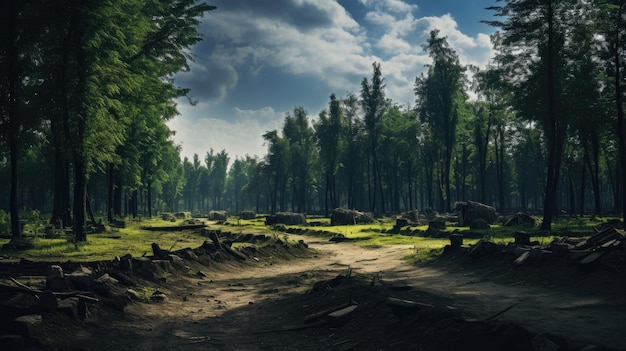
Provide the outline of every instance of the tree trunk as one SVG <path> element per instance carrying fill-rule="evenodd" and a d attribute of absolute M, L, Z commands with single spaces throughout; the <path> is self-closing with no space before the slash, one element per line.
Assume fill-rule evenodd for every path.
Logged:
<path fill-rule="evenodd" d="M 613 54 L 615 68 L 614 78 L 615 100 L 617 112 L 617 131 L 619 146 L 619 157 L 622 171 L 621 174 L 621 199 L 622 219 L 626 224 L 626 197 L 623 192 L 626 188 L 626 142 L 624 134 L 626 132 L 624 120 L 624 113 L 622 103 L 621 74 L 621 57 L 620 53 L 621 39 L 620 34 L 621 28 L 622 14 L 625 6 L 620 2 L 617 15 L 615 17 L 615 24 Z"/>
<path fill-rule="evenodd" d="M 554 43 L 554 14 L 553 3 L 549 0 L 547 11 L 548 32 L 547 55 L 546 61 L 547 69 L 547 89 L 548 93 L 547 119 L 544 127 L 548 145 L 548 164 L 545 191 L 544 206 L 544 214 L 541 226 L 541 230 L 551 230 L 551 226 L 557 204 L 557 194 L 559 171 L 559 167 L 558 163 L 560 159 L 558 153 L 558 149 L 559 128 L 556 108 L 555 89 L 555 73 L 554 60 L 555 56 Z"/>
<path fill-rule="evenodd" d="M 584 159 L 583 162 L 581 176 L 580 194 L 580 198 L 579 202 L 580 206 L 579 208 L 580 214 L 582 217 L 585 213 L 585 199 L 586 179 L 586 173 L 585 169 L 586 163 Z"/>
<path fill-rule="evenodd" d="M 147 178 L 147 200 L 146 198 L 147 206 L 147 214 L 148 218 L 151 218 L 152 216 L 152 196 L 151 187 L 152 189 L 151 183 L 151 179 L 149 175 Z"/>
<path fill-rule="evenodd" d="M 114 219 L 113 211 L 114 197 L 114 165 L 111 163 L 109 163 L 107 171 L 107 220 L 110 224 Z"/>
<path fill-rule="evenodd" d="M 574 216 L 576 214 L 575 193 L 575 189 L 573 177 L 571 175 L 568 177 L 569 183 L 568 181 L 569 189 L 569 208 L 570 215 Z"/>
<path fill-rule="evenodd" d="M 77 79 L 76 92 L 73 103 L 75 104 L 74 114 L 75 124 L 72 138 L 74 169 L 74 233 L 76 241 L 81 242 L 87 241 L 84 229 L 85 223 L 86 199 L 86 189 L 87 181 L 85 151 L 85 137 L 87 113 L 86 95 L 87 85 L 87 61 L 85 49 L 83 44 L 85 25 L 83 16 L 85 15 L 80 7 L 84 4 L 72 3 L 72 12 L 71 29 L 73 33 L 74 45 L 76 52 L 76 65 Z"/>
<path fill-rule="evenodd" d="M 74 221 L 73 230 L 76 241 L 81 242 L 86 241 L 85 225 L 86 201 L 86 176 L 85 172 L 86 168 L 83 157 L 81 154 L 75 151 L 74 160 Z"/>
<path fill-rule="evenodd" d="M 18 96 L 20 80 L 19 75 L 19 61 L 17 43 L 18 37 L 17 33 L 18 1 L 10 0 L 9 6 L 9 10 L 12 14 L 9 16 L 10 20 L 8 38 L 9 36 L 9 44 L 7 49 L 8 63 L 8 116 L 9 128 L 7 137 L 10 154 L 10 196 L 9 201 L 12 237 L 17 238 L 21 237 L 21 230 L 19 222 L 19 211 L 17 198 L 18 174 L 17 168 L 19 135 L 21 121 L 21 117 L 18 110 L 18 106 L 19 100 Z"/>

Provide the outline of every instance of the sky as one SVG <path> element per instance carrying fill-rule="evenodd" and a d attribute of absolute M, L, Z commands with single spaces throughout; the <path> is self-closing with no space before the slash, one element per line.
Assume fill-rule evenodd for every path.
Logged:
<path fill-rule="evenodd" d="M 203 40 L 192 48 L 194 59 L 188 72 L 179 73 L 174 77 L 176 85 L 190 89 L 189 98 L 176 100 L 179 114 L 167 123 L 175 133 L 174 141 L 182 147 L 181 156 L 191 158 L 196 153 L 202 161 L 209 150 L 226 150 L 232 161 L 247 155 L 263 157 L 267 152 L 262 136 L 266 131 L 281 129 L 285 116 L 297 106 L 304 107 L 310 119 L 315 120 L 321 111 L 327 107 L 332 92 L 340 99 L 351 93 L 359 95 L 361 79 L 372 77 L 374 61 L 380 63 L 387 97 L 400 104 L 414 104 L 413 82 L 431 61 L 422 47 L 433 29 L 438 29 L 458 55 L 462 65 L 471 64 L 484 68 L 494 54 L 490 40 L 495 29 L 479 21 L 492 19 L 492 13 L 484 8 L 496 4 L 494 0 L 206 0 L 218 9 L 206 13 L 199 28 Z"/>

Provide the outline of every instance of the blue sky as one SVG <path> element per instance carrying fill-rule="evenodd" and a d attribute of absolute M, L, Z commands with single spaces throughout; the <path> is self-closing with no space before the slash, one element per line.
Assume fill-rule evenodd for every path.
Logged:
<path fill-rule="evenodd" d="M 349 93 L 358 94 L 362 77 L 372 78 L 372 62 L 380 62 L 388 97 L 401 104 L 414 103 L 413 81 L 431 61 L 421 48 L 432 29 L 439 29 L 459 55 L 462 64 L 485 66 L 493 54 L 489 37 L 495 29 L 479 22 L 492 17 L 485 8 L 495 4 L 495 0 L 267 0 L 213 0 L 208 3 L 218 7 L 204 16 L 200 29 L 204 40 L 192 48 L 195 59 L 190 72 L 175 75 L 175 84 L 191 89 L 190 97 L 198 103 L 192 107 L 185 98 L 178 101 L 179 115 L 167 123 L 176 133 L 175 142 L 182 145 L 182 155 L 190 158 L 197 153 L 202 160 L 211 148 L 217 151 L 226 150 L 233 160 L 246 155 L 263 157 L 267 151 L 262 139 L 265 131 L 281 128 L 286 113 L 302 105 L 312 119 L 316 119 L 320 111 L 327 107 L 331 92 L 342 98 Z"/>

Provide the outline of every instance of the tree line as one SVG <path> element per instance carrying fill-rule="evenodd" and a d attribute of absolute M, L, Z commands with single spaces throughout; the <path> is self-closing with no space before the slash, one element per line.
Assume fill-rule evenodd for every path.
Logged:
<path fill-rule="evenodd" d="M 179 164 L 177 147 L 170 140 L 171 132 L 164 123 L 176 114 L 174 99 L 185 95 L 187 91 L 175 85 L 172 79 L 173 73 L 188 69 L 189 48 L 200 39 L 197 29 L 201 16 L 215 7 L 188 0 L 6 0 L 0 6 L 1 38 L 0 55 L 1 127 L 0 140 L 3 171 L 7 172 L 8 196 L 3 193 L 3 201 L 9 207 L 12 236 L 19 236 L 19 209 L 31 205 L 22 197 L 27 196 L 41 208 L 52 211 L 51 222 L 59 226 L 72 227 L 77 241 L 86 240 L 84 228 L 87 214 L 93 222 L 92 199 L 96 182 L 104 180 L 107 203 L 108 219 L 121 215 L 122 192 L 127 191 L 132 212 L 136 209 L 138 189 L 143 186 L 151 189 L 167 181 L 169 172 Z M 34 174 L 25 173 L 24 166 L 34 167 Z M 31 184 L 25 183 L 29 176 L 34 178 Z"/>
<path fill-rule="evenodd" d="M 387 214 L 414 209 L 451 211 L 455 201 L 475 200 L 495 206 L 500 212 L 530 209 L 543 212 L 542 228 L 549 230 L 553 219 L 561 213 L 602 215 L 610 211 L 624 215 L 626 174 L 623 98 L 625 2 L 617 0 L 570 1 L 560 0 L 523 1 L 503 0 L 489 8 L 499 20 L 487 22 L 499 29 L 492 38 L 497 57 L 484 69 L 463 65 L 445 37 L 434 29 L 423 47 L 433 61 L 414 82 L 415 104 L 401 105 L 386 97 L 383 70 L 379 63 L 372 63 L 372 76 L 362 78 L 360 92 L 342 97 L 331 94 L 326 108 L 313 117 L 299 105 L 285 116 L 281 129 L 264 133 L 267 155 L 231 159 L 225 149 L 182 159 L 165 122 L 177 113 L 172 100 L 187 93 L 172 83 L 171 74 L 187 67 L 187 48 L 200 39 L 196 31 L 199 16 L 214 8 L 189 1 L 128 0 L 124 1 L 9 1 L 4 3 L 2 67 L 2 127 L 0 176 L 9 187 L 0 189 L 1 208 L 9 208 L 13 227 L 19 209 L 36 208 L 52 212 L 52 224 L 73 226 L 78 240 L 85 240 L 81 230 L 85 214 L 102 212 L 110 220 L 129 215 L 151 216 L 158 211 L 254 210 L 258 213 L 284 211 L 326 213 L 337 206 Z"/>

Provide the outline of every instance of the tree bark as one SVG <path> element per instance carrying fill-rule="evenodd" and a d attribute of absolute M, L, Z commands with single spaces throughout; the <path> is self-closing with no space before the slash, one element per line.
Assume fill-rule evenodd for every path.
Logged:
<path fill-rule="evenodd" d="M 554 40 L 554 12 L 552 0 L 547 3 L 547 11 L 548 35 L 546 64 L 547 68 L 547 114 L 544 128 L 548 144 L 548 162 L 545 191 L 544 204 L 544 214 L 541 226 L 541 230 L 545 230 L 550 231 L 552 222 L 557 204 L 557 194 L 560 156 L 558 155 L 559 149 L 559 126 L 556 107 L 555 90 L 555 69 L 554 61 L 555 57 Z"/>
<path fill-rule="evenodd" d="M 614 78 L 615 100 L 617 112 L 617 131 L 619 146 L 619 156 L 621 167 L 621 186 L 623 192 L 626 187 L 626 142 L 624 134 L 625 132 L 624 113 L 622 103 L 621 74 L 621 62 L 620 51 L 621 39 L 620 34 L 622 17 L 624 6 L 620 0 L 618 11 L 615 17 L 615 25 L 613 50 L 614 68 L 615 69 Z M 623 193 L 621 195 L 622 219 L 626 224 L 626 197 Z"/>
<path fill-rule="evenodd" d="M 19 134 L 21 121 L 21 117 L 18 110 L 19 74 L 19 62 L 17 43 L 18 37 L 17 35 L 18 1 L 14 0 L 10 0 L 9 6 L 9 10 L 12 14 L 9 16 L 10 22 L 8 26 L 9 30 L 8 36 L 9 42 L 7 50 L 8 62 L 8 115 L 9 129 L 7 135 L 10 157 L 10 196 L 9 201 L 12 237 L 17 238 L 21 237 L 21 230 L 19 222 L 19 211 L 17 198 L 18 174 L 17 170 Z"/>

